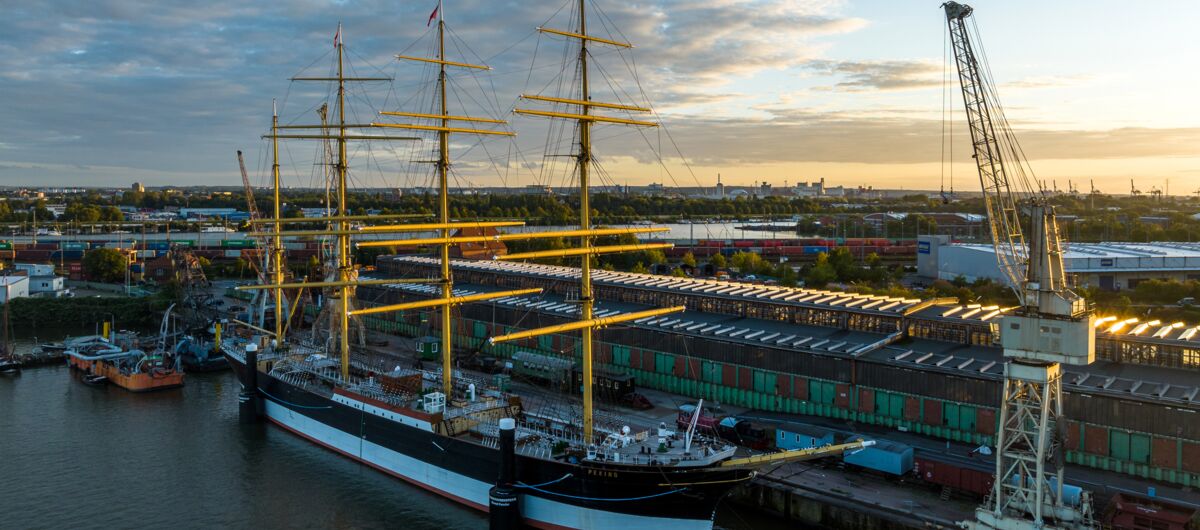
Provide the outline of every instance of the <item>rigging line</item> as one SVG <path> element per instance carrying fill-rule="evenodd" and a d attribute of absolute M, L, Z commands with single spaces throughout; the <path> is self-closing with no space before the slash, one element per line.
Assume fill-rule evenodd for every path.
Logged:
<path fill-rule="evenodd" d="M 610 39 L 613 35 L 614 30 L 623 42 L 633 42 L 620 30 L 620 26 L 615 23 L 595 0 L 587 0 L 592 5 L 594 10 L 600 15 L 599 19 L 604 27 L 609 33 Z"/>
<path fill-rule="evenodd" d="M 673 136 L 671 132 L 671 128 L 667 126 L 667 122 L 658 112 L 653 105 L 649 104 L 651 101 L 642 84 L 640 78 L 636 73 L 636 60 L 631 52 L 629 60 L 626 64 L 627 68 L 634 72 L 634 79 L 639 91 L 647 105 L 651 110 L 651 114 L 659 124 L 658 126 L 667 137 L 683 165 L 691 175 L 693 179 L 693 183 L 699 187 L 703 187 L 700 182 L 688 158 L 684 156 Z M 678 185 L 668 167 L 667 171 L 672 180 Z M 624 63 L 625 59 L 625 54 L 619 54 Z M 661 159 L 661 154 L 656 154 L 659 158 L 661 163 L 665 164 Z"/>
<path fill-rule="evenodd" d="M 947 56 L 948 36 L 949 30 L 943 33 L 943 65 L 941 115 L 942 113 L 941 134 L 941 158 L 940 162 L 941 168 L 940 187 L 944 194 L 945 188 L 946 158 L 946 129 L 947 125 L 946 121 L 946 107 L 948 80 L 948 63 Z M 942 199 L 945 200 L 945 195 Z"/>
<path fill-rule="evenodd" d="M 404 48 L 395 54 L 397 55 L 403 55 L 415 46 L 423 41 L 429 34 L 435 30 L 430 24 L 422 34 L 418 36 L 413 40 Z"/>
<path fill-rule="evenodd" d="M 354 47 L 343 44 L 343 48 L 352 55 L 366 65 L 380 74 L 386 77 L 392 77 L 385 75 L 388 73 L 381 68 L 374 65 L 362 55 L 357 53 Z M 347 61 L 348 65 L 349 61 Z"/>
<path fill-rule="evenodd" d="M 539 33 L 536 29 L 532 30 L 520 39 L 507 47 L 492 55 L 482 61 L 485 65 L 491 63 L 491 61 L 507 52 L 513 48 L 525 42 L 529 37 Z"/>
<path fill-rule="evenodd" d="M 295 72 L 292 77 L 301 77 L 300 73 L 302 74 L 317 63 L 328 56 L 333 53 L 336 48 L 330 48 L 307 65 L 303 67 L 299 70 Z"/>
<path fill-rule="evenodd" d="M 983 87 L 991 97 L 992 103 L 988 106 L 996 109 L 1006 138 L 1015 144 L 1018 151 L 1020 147 L 1012 133 L 1011 128 L 1001 107 L 998 96 L 995 90 L 995 79 L 990 68 L 990 64 L 976 20 L 973 16 L 971 22 L 980 52 L 981 61 L 986 78 Z M 1025 188 L 1025 192 L 1033 196 L 1036 192 L 1030 181 L 1030 177 L 1036 178 L 1030 167 L 1029 175 L 1026 175 L 1020 159 L 1016 159 L 1015 162 L 1020 184 Z M 1012 151 L 1012 145 L 1004 147 Z"/>
<path fill-rule="evenodd" d="M 949 166 L 948 171 L 950 175 L 951 191 L 953 195 L 954 185 L 954 113 L 953 94 L 947 94 L 945 103 L 948 116 L 947 128 L 949 132 L 949 149 L 945 163 Z M 950 91 L 949 85 L 954 82 L 950 70 L 949 61 L 953 54 L 952 44 L 948 43 L 944 52 L 946 56 L 943 63 L 947 65 L 944 70 L 946 91 Z M 948 38 L 944 36 L 944 41 Z"/>

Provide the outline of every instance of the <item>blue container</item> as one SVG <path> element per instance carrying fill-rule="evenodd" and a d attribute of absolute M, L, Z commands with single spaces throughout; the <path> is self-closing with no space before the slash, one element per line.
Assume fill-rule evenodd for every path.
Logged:
<path fill-rule="evenodd" d="M 834 431 L 827 429 L 810 425 L 791 423 L 784 423 L 776 429 L 776 448 L 785 450 L 800 449 L 806 449 L 828 445 L 834 443 Z"/>
<path fill-rule="evenodd" d="M 807 255 L 815 255 L 827 251 L 827 248 L 823 246 L 804 246 L 803 249 L 803 253 Z"/>
<path fill-rule="evenodd" d="M 1079 506 L 1081 502 L 1082 492 L 1081 487 L 1068 484 L 1063 484 L 1062 500 L 1066 505 L 1073 506 Z M 1056 478 L 1051 477 L 1047 480 L 1050 490 L 1056 488 L 1057 482 Z M 1019 478 L 1015 475 L 1010 478 L 1010 483 L 1014 485 L 1018 483 Z M 1027 483 L 1032 485 L 1032 478 L 1027 478 Z"/>
<path fill-rule="evenodd" d="M 844 453 L 843 459 L 845 463 L 896 476 L 904 475 L 913 469 L 913 449 L 909 446 L 884 440 L 875 440 L 876 444 L 857 451 Z"/>

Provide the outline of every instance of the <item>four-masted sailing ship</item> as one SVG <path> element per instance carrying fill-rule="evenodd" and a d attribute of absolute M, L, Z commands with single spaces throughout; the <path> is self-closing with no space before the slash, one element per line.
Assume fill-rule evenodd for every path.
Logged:
<path fill-rule="evenodd" d="M 436 13 L 438 43 L 436 57 L 396 57 L 436 66 L 438 95 L 435 112 L 381 111 L 387 119 L 406 118 L 411 122 L 346 123 L 346 84 L 389 80 L 345 76 L 340 26 L 336 39 L 336 74 L 329 77 L 300 77 L 293 80 L 335 83 L 334 119 L 317 125 L 280 125 L 276 113 L 270 134 L 275 204 L 271 217 L 254 221 L 271 231 L 260 233 L 270 240 L 270 282 L 243 288 L 271 291 L 278 313 L 287 289 L 325 289 L 324 303 L 334 314 L 324 340 L 285 334 L 283 315 L 275 314 L 275 332 L 257 338 L 227 337 L 221 347 L 243 381 L 243 418 L 259 415 L 304 438 L 442 496 L 482 510 L 489 510 L 489 489 L 496 483 L 502 460 L 500 431 L 515 425 L 515 465 L 510 479 L 522 523 L 539 528 L 711 528 L 716 506 L 731 489 L 752 477 L 762 465 L 835 453 L 846 447 L 737 458 L 734 445 L 659 428 L 636 432 L 624 425 L 599 425 L 594 421 L 592 333 L 597 328 L 683 311 L 681 306 L 597 318 L 593 313 L 592 259 L 603 254 L 662 248 L 664 243 L 597 246 L 593 237 L 660 231 L 655 227 L 594 228 L 590 219 L 589 189 L 593 158 L 591 128 L 597 122 L 652 128 L 656 123 L 599 114 L 605 110 L 648 112 L 648 107 L 592 101 L 588 84 L 589 45 L 628 47 L 627 43 L 587 34 L 585 1 L 580 0 L 574 30 L 538 29 L 578 43 L 578 97 L 521 96 L 524 100 L 574 111 L 515 109 L 518 114 L 576 122 L 575 162 L 580 204 L 579 229 L 500 235 L 502 239 L 577 238 L 580 245 L 571 249 L 509 254 L 499 259 L 522 260 L 555 257 L 581 257 L 580 321 L 492 337 L 489 342 L 517 341 L 554 333 L 580 331 L 582 348 L 582 422 L 542 416 L 520 396 L 504 392 L 453 368 L 453 308 L 461 304 L 539 294 L 539 288 L 456 296 L 451 275 L 450 246 L 497 237 L 452 235 L 459 229 L 517 226 L 521 222 L 452 220 L 448 200 L 451 135 L 511 135 L 502 120 L 458 115 L 449 106 L 446 94 L 449 70 L 488 68 L 445 57 L 446 25 L 440 3 Z M 394 130 L 434 132 L 438 143 L 436 169 L 439 190 L 437 221 L 352 228 L 346 205 L 348 160 L 347 147 L 351 142 L 414 140 L 385 134 Z M 440 311 L 440 370 L 394 368 L 384 372 L 358 355 L 351 346 L 352 319 L 362 315 L 419 309 Z M 320 140 L 336 146 L 331 163 L 336 180 L 336 212 L 322 218 L 282 219 L 280 213 L 278 143 L 294 139 Z M 436 278 L 360 279 L 352 259 L 352 235 L 381 234 L 436 230 L 438 237 L 364 242 L 358 246 L 438 246 L 442 268 Z M 285 281 L 281 267 L 283 237 L 317 236 L 334 238 L 332 273 L 318 281 Z M 357 308 L 353 301 L 356 286 L 422 282 L 440 287 L 439 297 L 393 305 Z M 282 227 L 298 222 L 328 223 L 323 230 L 284 231 Z"/>

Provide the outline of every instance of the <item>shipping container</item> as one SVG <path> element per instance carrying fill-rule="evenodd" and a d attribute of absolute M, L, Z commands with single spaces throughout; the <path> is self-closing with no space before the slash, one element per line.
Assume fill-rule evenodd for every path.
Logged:
<path fill-rule="evenodd" d="M 810 425 L 791 423 L 784 423 L 776 427 L 776 447 L 783 450 L 806 449 L 824 446 L 834 443 L 834 430 Z"/>
<path fill-rule="evenodd" d="M 894 476 L 900 476 L 906 474 L 913 469 L 913 448 L 907 445 L 885 440 L 874 440 L 875 444 L 856 451 L 845 452 L 842 459 L 846 463 Z"/>

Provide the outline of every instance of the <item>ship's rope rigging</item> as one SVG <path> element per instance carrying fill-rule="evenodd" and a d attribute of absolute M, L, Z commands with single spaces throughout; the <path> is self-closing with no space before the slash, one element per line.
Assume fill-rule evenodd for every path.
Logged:
<path fill-rule="evenodd" d="M 943 32 L 943 49 L 942 98 L 941 179 L 940 189 L 943 203 L 949 204 L 954 196 L 953 137 L 953 122 L 954 118 L 952 100 L 950 96 L 951 82 L 950 58 L 952 51 L 950 47 L 948 32 Z M 946 192 L 947 171 L 949 175 L 949 193 Z"/>
<path fill-rule="evenodd" d="M 588 47 L 586 51 L 591 72 L 600 82 L 593 84 L 593 88 L 605 87 L 615 102 L 647 107 L 658 124 L 654 137 L 640 128 L 636 131 L 658 168 L 661 178 L 673 186 L 681 187 L 682 183 L 663 155 L 665 146 L 673 151 L 696 187 L 702 187 L 689 160 L 684 155 L 662 115 L 653 108 L 638 70 L 634 53 L 619 47 Z M 577 179 L 577 165 L 571 156 L 553 153 L 573 152 L 578 138 L 578 123 L 567 120 L 552 120 L 546 127 L 544 158 L 537 181 L 539 185 L 559 186 L 570 188 Z M 529 90 L 542 46 L 542 38 L 555 38 L 541 35 L 537 40 L 527 77 L 524 93 L 572 98 L 579 88 L 580 76 L 577 47 L 568 42 L 561 49 L 561 55 L 558 59 L 559 73 L 551 77 L 538 90 Z M 593 146 L 591 161 L 597 184 L 619 189 L 621 184 L 607 165 L 600 150 Z M 588 1 L 589 8 L 599 15 L 597 29 L 611 37 L 617 37 L 628 40 L 606 12 L 593 1 Z M 622 72 L 621 79 L 631 80 L 637 87 L 632 91 L 624 89 L 615 72 L 605 66 L 605 62 L 595 59 L 612 54 L 616 55 L 627 74 Z M 610 136 L 596 133 L 609 128 L 603 123 L 596 123 L 592 141 L 608 138 L 617 138 L 635 132 L 624 128 L 615 128 L 618 132 Z M 568 10 L 569 15 L 566 27 L 575 27 L 577 23 L 575 10 Z M 555 103 L 550 109 L 556 111 L 571 110 Z M 562 4 L 559 11 L 573 3 L 569 1 Z M 555 182 L 560 175 L 562 182 Z M 711 231 L 706 225 L 702 230 Z M 608 100 L 601 96 L 596 100 Z"/>

